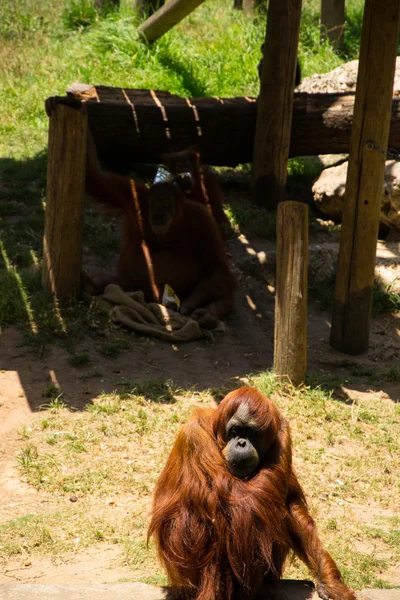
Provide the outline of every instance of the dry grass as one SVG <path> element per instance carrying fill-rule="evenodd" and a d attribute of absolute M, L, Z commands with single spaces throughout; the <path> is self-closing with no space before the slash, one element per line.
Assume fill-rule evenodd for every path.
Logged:
<path fill-rule="evenodd" d="M 22 478 L 38 489 L 46 501 L 37 513 L 6 522 L 0 528 L 0 556 L 4 562 L 14 555 L 62 557 L 87 547 L 110 543 L 119 544 L 122 562 L 131 567 L 132 579 L 156 583 L 166 582 L 156 562 L 153 548 L 146 548 L 146 533 L 152 490 L 179 428 L 196 405 L 210 403 L 217 394 L 203 394 L 175 389 L 172 383 L 151 382 L 144 385 L 127 387 L 123 393 L 99 397 L 82 412 L 70 412 L 59 402 L 43 411 L 29 427 L 23 430 L 17 458 Z M 316 516 L 324 542 L 339 564 L 349 584 L 358 589 L 368 586 L 382 587 L 396 582 L 393 574 L 400 557 L 400 521 L 394 514 L 400 503 L 400 476 L 398 465 L 400 430 L 400 407 L 378 397 L 351 401 L 338 387 L 339 395 L 316 386 L 297 390 L 279 385 L 269 374 L 255 378 L 252 383 L 265 393 L 271 395 L 291 422 L 294 444 L 295 466 L 307 493 L 312 513 Z M 307 571 L 295 561 L 286 572 L 287 577 L 308 577 Z M 79 499 L 75 502 L 69 501 L 73 494 Z"/>

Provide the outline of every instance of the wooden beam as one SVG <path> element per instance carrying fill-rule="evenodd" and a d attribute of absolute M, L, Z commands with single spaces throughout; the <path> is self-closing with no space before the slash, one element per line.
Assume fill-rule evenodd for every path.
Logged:
<path fill-rule="evenodd" d="M 275 208 L 278 202 L 284 198 L 286 182 L 291 130 L 297 51 L 300 24 L 302 0 L 270 0 L 269 3 L 263 65 L 261 71 L 261 85 L 258 106 L 253 159 L 253 171 L 252 175 L 255 200 L 271 209 Z"/>
<path fill-rule="evenodd" d="M 387 146 L 391 114 L 392 93 L 399 32 L 400 0 L 366 0 L 363 23 L 354 115 L 351 137 L 349 161 L 337 273 L 330 343 L 336 349 L 349 354 L 358 354 L 366 351 L 368 347 L 377 240 Z"/>
<path fill-rule="evenodd" d="M 53 296 L 55 301 L 61 305 L 68 303 L 80 296 L 82 243 L 83 221 L 83 204 L 85 189 L 86 154 L 87 132 L 87 117 L 85 109 L 79 110 L 60 104 L 55 106 L 50 116 L 49 131 L 45 226 L 43 246 L 43 269 L 42 282 L 45 289 Z"/>
<path fill-rule="evenodd" d="M 274 354 L 274 370 L 276 374 L 288 377 L 295 386 L 304 382 L 306 374 L 307 362 L 307 282 L 308 260 L 308 206 L 303 203 L 292 201 L 285 201 L 278 204 L 277 219 L 277 245 L 276 252 L 277 258 L 276 281 Z"/>
<path fill-rule="evenodd" d="M 251 162 L 253 151 L 257 104 L 255 99 L 243 98 L 208 98 L 186 99 L 164 92 L 81 85 L 70 90 L 68 98 L 81 99 L 86 104 L 90 127 L 94 135 L 101 159 L 108 166 L 116 170 L 127 170 L 135 163 L 158 163 L 163 152 L 184 149 L 191 145 L 197 145 L 206 163 L 214 165 L 229 166 Z M 349 149 L 350 134 L 354 107 L 354 94 L 313 94 L 295 93 L 289 156 L 348 153 Z M 392 102 L 391 128 L 389 142 L 390 147 L 400 150 L 400 98 L 394 98 Z"/>
<path fill-rule="evenodd" d="M 158 10 L 142 24 L 139 26 L 138 30 L 145 38 L 148 42 L 152 42 L 158 39 L 204 2 L 206 0 L 170 0 Z"/>
<path fill-rule="evenodd" d="M 330 42 L 335 49 L 340 49 L 343 43 L 343 36 L 345 24 L 345 0 L 321 0 L 321 40 L 329 39 Z"/>

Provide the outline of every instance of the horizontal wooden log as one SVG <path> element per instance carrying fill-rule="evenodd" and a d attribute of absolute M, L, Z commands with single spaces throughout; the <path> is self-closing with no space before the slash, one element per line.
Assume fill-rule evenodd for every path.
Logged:
<path fill-rule="evenodd" d="M 86 102 L 90 128 L 94 135 L 101 159 L 111 168 L 123 170 L 135 163 L 159 163 L 163 152 L 180 150 L 195 144 L 202 153 L 204 162 L 218 166 L 234 166 L 252 161 L 257 105 L 256 99 L 244 97 L 230 99 L 210 98 L 186 99 L 164 92 L 148 90 L 132 90 L 99 86 L 76 85 L 68 90 L 69 98 Z M 295 93 L 290 150 L 290 156 L 344 153 L 348 152 L 354 105 L 354 93 L 330 94 L 315 94 Z M 400 150 L 400 98 L 394 98 L 392 104 L 392 114 L 389 146 Z"/>

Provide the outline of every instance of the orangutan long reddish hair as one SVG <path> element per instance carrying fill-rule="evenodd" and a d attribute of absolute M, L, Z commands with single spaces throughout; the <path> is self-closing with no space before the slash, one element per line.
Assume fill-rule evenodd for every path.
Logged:
<path fill-rule="evenodd" d="M 230 600 L 254 598 L 264 584 L 272 585 L 281 577 L 285 560 L 290 551 L 294 551 L 307 565 L 317 578 L 319 596 L 336 600 L 355 600 L 355 595 L 343 582 L 336 564 L 322 546 L 314 522 L 309 514 L 304 494 L 293 470 L 290 432 L 288 424 L 272 401 L 253 388 L 243 387 L 228 394 L 216 409 L 199 409 L 180 432 L 156 486 L 149 535 L 154 537 L 159 554 L 177 598 L 196 600 Z"/>

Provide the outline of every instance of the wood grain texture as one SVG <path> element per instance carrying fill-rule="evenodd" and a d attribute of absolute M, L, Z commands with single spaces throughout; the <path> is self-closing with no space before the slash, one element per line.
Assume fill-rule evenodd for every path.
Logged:
<path fill-rule="evenodd" d="M 197 145 L 205 163 L 222 166 L 233 166 L 252 161 L 257 108 L 256 98 L 183 98 L 161 91 L 140 90 L 97 86 L 86 86 L 79 84 L 68 90 L 68 95 L 80 100 L 87 105 L 88 118 L 101 158 L 107 166 L 116 170 L 124 170 L 139 162 L 158 163 L 163 152 L 182 150 L 192 145 Z M 289 156 L 348 153 L 354 106 L 355 93 L 323 94 L 294 93 L 294 101 Z M 389 146 L 400 150 L 400 98 L 393 98 Z"/>
<path fill-rule="evenodd" d="M 87 117 L 85 112 L 60 104 L 55 107 L 50 118 L 49 129 L 48 158 L 45 223 L 43 247 L 43 271 L 42 282 L 44 287 L 61 306 L 79 297 L 80 291 L 83 219 L 83 203 L 85 187 L 87 129 Z"/>
<path fill-rule="evenodd" d="M 307 283 L 308 261 L 308 208 L 306 204 L 294 201 L 285 201 L 278 204 L 277 217 L 277 261 L 276 284 L 274 349 L 274 370 L 276 374 L 288 377 L 295 386 L 305 381 L 307 363 Z"/>
<path fill-rule="evenodd" d="M 329 39 L 331 43 L 336 49 L 340 49 L 343 44 L 343 36 L 345 24 L 345 0 L 321 0 L 321 40 Z"/>
<path fill-rule="evenodd" d="M 258 105 L 254 147 L 252 176 L 255 200 L 260 204 L 272 209 L 284 198 L 286 183 L 292 120 L 293 100 L 302 0 L 269 0 L 267 27 L 264 48 L 264 57 L 261 73 L 261 84 Z"/>
<path fill-rule="evenodd" d="M 350 146 L 349 162 L 335 291 L 335 295 L 330 342 L 333 347 L 343 352 L 355 355 L 364 352 L 368 349 L 376 251 L 386 154 L 390 124 L 393 83 L 397 50 L 400 9 L 400 0 L 366 0 L 363 23 L 354 115 Z"/>

